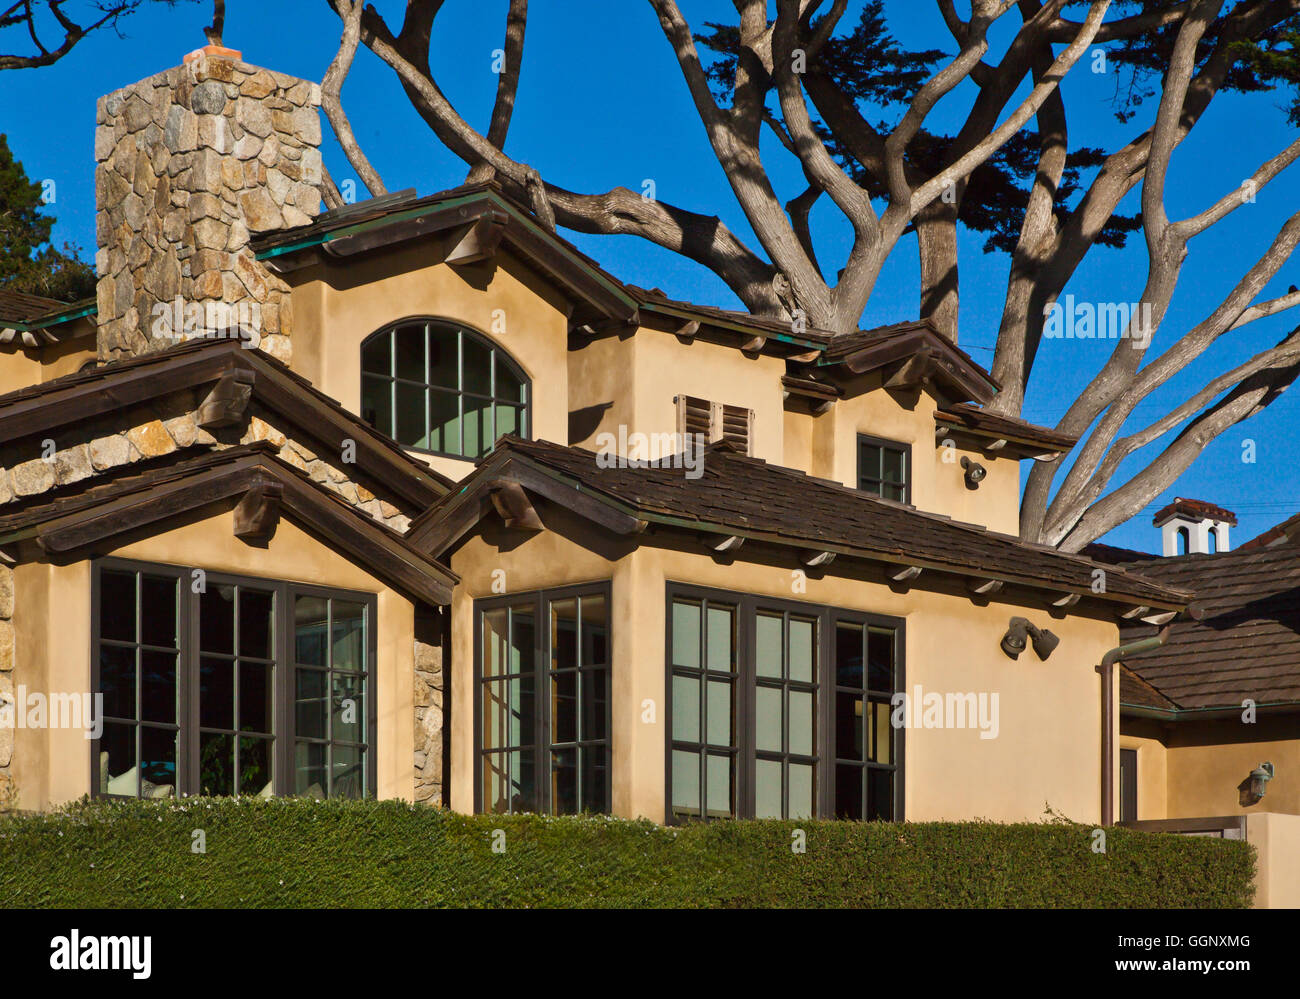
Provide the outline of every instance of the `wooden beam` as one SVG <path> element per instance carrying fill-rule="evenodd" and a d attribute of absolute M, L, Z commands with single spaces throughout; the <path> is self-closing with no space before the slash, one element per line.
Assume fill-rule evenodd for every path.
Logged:
<path fill-rule="evenodd" d="M 741 345 L 740 349 L 743 353 L 752 354 L 761 351 L 767 341 L 767 335 L 756 335 Z"/>
<path fill-rule="evenodd" d="M 243 421 L 254 386 L 256 376 L 250 369 L 237 369 L 222 376 L 195 411 L 195 421 L 199 427 L 208 430 L 240 425 Z"/>
<path fill-rule="evenodd" d="M 885 378 L 884 387 L 895 389 L 912 389 L 923 386 L 929 382 L 934 362 L 933 354 L 923 349 L 900 364 Z"/>
<path fill-rule="evenodd" d="M 1051 601 L 1052 606 L 1063 609 L 1071 607 L 1078 603 L 1082 596 L 1077 593 L 1067 593 Z"/>
<path fill-rule="evenodd" d="M 1119 612 L 1118 616 L 1123 619 L 1128 620 L 1134 620 L 1149 612 L 1150 608 L 1146 605 L 1135 605 Z"/>
<path fill-rule="evenodd" d="M 802 564 L 810 568 L 815 568 L 828 565 L 836 558 L 836 553 L 832 551 L 813 551 L 812 550 L 799 552 L 799 559 Z"/>
<path fill-rule="evenodd" d="M 1004 587 L 1004 581 L 993 579 L 972 579 L 967 582 L 967 587 L 970 592 L 980 595 L 991 595 L 1000 592 Z"/>
<path fill-rule="evenodd" d="M 916 566 L 907 566 L 900 569 L 896 569 L 890 572 L 890 578 L 897 582 L 909 582 L 916 579 L 923 571 L 922 567 Z"/>
<path fill-rule="evenodd" d="M 472 224 L 460 237 L 444 259 L 445 263 L 454 266 L 461 266 L 480 262 L 494 258 L 504 235 L 508 217 L 503 213 L 492 213 L 482 217 Z"/>
<path fill-rule="evenodd" d="M 811 363 L 821 357 L 822 351 L 818 349 L 814 349 L 800 354 L 788 356 L 787 360 L 797 363 Z"/>
<path fill-rule="evenodd" d="M 724 554 L 733 554 L 741 549 L 745 540 L 742 536 L 734 535 L 725 536 L 713 534 L 700 534 L 701 543 L 715 553 Z"/>
<path fill-rule="evenodd" d="M 1145 623 L 1157 626 L 1162 626 L 1170 622 L 1178 615 L 1179 611 L 1162 611 L 1142 616 L 1141 620 Z"/>
<path fill-rule="evenodd" d="M 274 480 L 259 478 L 236 506 L 234 512 L 234 535 L 246 543 L 264 546 L 274 535 L 280 519 L 283 485 Z"/>
<path fill-rule="evenodd" d="M 689 320 L 676 330 L 674 334 L 681 343 L 689 345 L 694 341 L 698 333 L 701 323 L 697 320 Z"/>

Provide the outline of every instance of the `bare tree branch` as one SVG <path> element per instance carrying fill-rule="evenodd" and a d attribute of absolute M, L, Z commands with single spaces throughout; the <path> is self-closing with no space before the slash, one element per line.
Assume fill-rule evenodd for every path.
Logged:
<path fill-rule="evenodd" d="M 56 48 L 50 49 L 40 41 L 36 24 L 37 5 L 30 0 L 21 0 L 10 8 L 0 20 L 10 24 L 25 23 L 28 34 L 37 50 L 37 55 L 0 54 L 0 70 L 35 68 L 49 66 L 63 58 L 87 35 L 103 27 L 114 24 L 122 17 L 135 11 L 143 0 L 117 0 L 101 3 L 98 8 L 103 16 L 84 27 L 74 22 L 60 9 L 66 0 L 47 0 L 46 8 L 58 21 L 64 32 L 64 38 Z M 20 16 L 17 12 L 20 8 L 24 11 Z"/>
<path fill-rule="evenodd" d="M 386 187 L 357 142 L 349 121 L 342 107 L 341 89 L 351 67 L 359 41 L 364 0 L 337 0 L 337 6 L 341 6 L 344 27 L 339 49 L 321 83 L 322 107 L 350 163 L 372 196 L 376 197 L 387 193 Z"/>

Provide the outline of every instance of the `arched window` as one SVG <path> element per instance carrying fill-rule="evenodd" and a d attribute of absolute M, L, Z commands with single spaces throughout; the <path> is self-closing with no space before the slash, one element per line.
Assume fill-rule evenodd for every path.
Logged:
<path fill-rule="evenodd" d="M 1190 533 L 1188 528 L 1184 527 L 1177 528 L 1177 555 L 1187 555 L 1190 551 Z"/>
<path fill-rule="evenodd" d="M 1217 553 L 1219 549 L 1219 531 L 1218 527 L 1211 527 L 1208 532 L 1208 553 Z"/>
<path fill-rule="evenodd" d="M 406 447 L 435 454 L 474 460 L 488 452 L 499 437 L 510 432 L 526 438 L 529 432 L 529 383 L 517 365 L 499 348 L 478 333 L 444 320 L 405 320 L 372 335 L 362 345 L 362 418 Z"/>

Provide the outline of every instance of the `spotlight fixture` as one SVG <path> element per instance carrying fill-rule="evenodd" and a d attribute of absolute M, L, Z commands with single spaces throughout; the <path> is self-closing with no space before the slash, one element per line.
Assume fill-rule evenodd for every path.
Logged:
<path fill-rule="evenodd" d="M 1264 797 L 1267 784 L 1274 776 L 1274 765 L 1270 762 L 1263 762 L 1250 774 L 1249 783 L 1250 795 L 1254 801 L 1259 801 Z"/>
<path fill-rule="evenodd" d="M 965 482 L 968 489 L 977 489 L 980 483 L 987 475 L 987 469 L 980 463 L 971 461 L 969 457 L 963 456 L 960 463 L 965 472 Z"/>
<path fill-rule="evenodd" d="M 1059 637 L 1049 630 L 1039 628 L 1023 617 L 1012 617 L 1009 626 L 1000 643 L 1000 647 L 1006 655 L 1014 660 L 1025 650 L 1027 644 L 1031 643 L 1037 656 L 1043 661 L 1047 660 L 1060 643 Z"/>

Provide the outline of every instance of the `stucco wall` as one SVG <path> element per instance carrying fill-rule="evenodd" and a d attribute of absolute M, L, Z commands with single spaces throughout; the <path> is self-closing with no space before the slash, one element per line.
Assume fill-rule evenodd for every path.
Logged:
<path fill-rule="evenodd" d="M 1194 818 L 1267 812 L 1300 815 L 1300 730 L 1295 716 L 1260 714 L 1254 724 L 1244 724 L 1237 715 L 1205 721 L 1162 724 L 1148 719 L 1124 718 L 1120 746 L 1139 749 L 1139 819 Z M 1264 799 L 1250 804 L 1241 803 L 1239 787 L 1261 762 L 1273 762 L 1276 776 L 1268 783 Z"/>
<path fill-rule="evenodd" d="M 1274 813 L 1254 813 L 1247 818 L 1246 838 L 1258 850 L 1255 907 L 1300 909 L 1300 816 Z"/>
<path fill-rule="evenodd" d="M 553 286 L 504 249 L 495 257 L 495 266 L 485 263 L 456 268 L 440 263 L 444 252 L 439 238 L 411 242 L 393 250 L 311 268 L 292 275 L 295 323 L 293 368 L 353 413 L 360 413 L 360 345 L 368 336 L 391 323 L 409 317 L 440 317 L 460 322 L 487 336 L 510 354 L 532 383 L 531 436 L 564 444 L 568 439 L 568 336 L 567 305 Z M 457 479 L 473 471 L 471 462 L 416 453 L 438 471 Z"/>
<path fill-rule="evenodd" d="M 960 594 L 916 589 L 901 593 L 870 580 L 833 577 L 806 580 L 806 593 L 792 593 L 792 565 L 739 562 L 726 567 L 697 552 L 645 547 L 632 551 L 612 548 L 545 505 L 542 520 L 569 533 L 569 539 L 551 531 L 527 537 L 498 531 L 469 538 L 451 560 L 452 569 L 463 577 L 452 604 L 452 716 L 472 715 L 473 599 L 492 595 L 492 571 L 503 570 L 507 592 L 520 593 L 544 587 L 613 579 L 613 812 L 664 820 L 665 584 L 675 581 L 906 618 L 906 685 L 908 692 L 998 693 L 1000 731 L 996 739 L 980 740 L 978 730 L 910 730 L 906 737 L 906 818 L 915 820 L 940 819 L 1042 820 L 1046 807 L 1077 821 L 1096 822 L 1100 817 L 1100 682 L 1093 665 L 1118 641 L 1113 621 L 1083 617 L 1052 619 L 1043 610 L 1000 603 L 981 608 Z M 1048 662 L 1041 662 L 1030 650 L 1013 663 L 997 647 L 1009 617 L 1020 614 L 1048 627 L 1063 640 Z M 453 732 L 450 806 L 463 812 L 473 808 L 473 729 L 466 723 Z M 641 720 L 647 700 L 656 705 L 655 722 Z"/>
<path fill-rule="evenodd" d="M 378 654 L 376 681 L 377 729 L 375 735 L 378 797 L 412 799 L 415 785 L 413 721 L 414 649 L 414 606 L 408 598 L 394 591 L 284 518 L 266 549 L 251 547 L 233 537 L 232 511 L 117 548 L 107 553 L 118 557 L 360 591 L 377 594 Z M 91 562 L 85 561 L 65 566 L 31 563 L 15 568 L 15 684 L 24 683 L 32 692 L 87 692 L 90 679 L 91 619 Z M 91 792 L 90 747 L 82 731 L 63 729 L 19 729 L 15 734 L 14 776 L 23 809 L 47 809 Z"/>
<path fill-rule="evenodd" d="M 813 450 L 818 460 L 811 473 L 857 487 L 857 436 L 863 434 L 912 445 L 912 504 L 917 507 L 1012 535 L 1019 534 L 1019 461 L 1010 457 L 994 457 L 981 452 L 938 446 L 934 416 L 939 403 L 928 392 L 898 393 L 881 389 L 879 373 L 870 373 L 855 380 L 828 413 L 813 420 L 831 422 L 832 447 L 822 444 Z M 960 459 L 965 456 L 987 468 L 987 477 L 973 490 L 966 487 Z"/>

